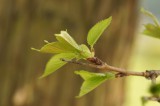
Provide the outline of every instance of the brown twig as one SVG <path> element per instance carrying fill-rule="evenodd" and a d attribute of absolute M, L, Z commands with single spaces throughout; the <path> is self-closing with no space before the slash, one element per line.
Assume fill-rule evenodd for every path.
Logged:
<path fill-rule="evenodd" d="M 143 97 L 142 100 L 145 101 L 155 101 L 160 102 L 160 97 L 150 96 L 152 97 Z"/>
<path fill-rule="evenodd" d="M 82 65 L 87 66 L 94 68 L 96 68 L 102 70 L 116 72 L 116 74 L 117 72 L 116 77 L 133 76 L 139 76 L 144 77 L 153 81 L 151 82 L 154 83 L 156 82 L 156 78 L 160 75 L 160 70 L 147 70 L 143 72 L 127 71 L 126 70 L 122 68 L 118 68 L 113 66 L 111 66 L 107 64 L 101 60 L 97 58 L 93 57 L 95 58 L 89 59 L 87 60 L 91 62 L 92 63 L 86 63 L 73 60 L 71 60 L 61 59 L 61 60 L 66 62 L 71 63 Z"/>

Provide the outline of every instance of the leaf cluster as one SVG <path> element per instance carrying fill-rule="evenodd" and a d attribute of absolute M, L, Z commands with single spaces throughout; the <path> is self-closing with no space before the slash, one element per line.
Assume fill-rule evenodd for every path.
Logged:
<path fill-rule="evenodd" d="M 47 76 L 54 72 L 66 64 L 66 62 L 61 60 L 64 60 L 62 59 L 70 60 L 74 59 L 78 61 L 82 59 L 83 60 L 89 61 L 93 63 L 94 63 L 95 59 L 96 59 L 94 51 L 94 46 L 106 28 L 110 25 L 112 18 L 113 17 L 110 17 L 106 19 L 99 22 L 92 27 L 89 31 L 87 37 L 87 42 L 90 47 L 84 44 L 77 44 L 77 42 L 69 35 L 67 31 L 61 31 L 60 34 L 55 34 L 55 36 L 57 41 L 51 43 L 47 41 L 44 42 L 48 43 L 41 48 L 42 49 L 37 49 L 33 48 L 31 49 L 38 51 L 38 52 L 54 54 L 48 62 L 46 66 L 43 74 L 40 78 L 46 77 Z M 76 97 L 81 97 L 88 93 L 97 87 L 104 82 L 109 79 L 115 78 L 115 74 L 111 73 L 96 73 L 90 72 L 83 70 L 79 70 L 81 71 L 75 71 L 75 74 L 80 75 L 84 81 L 81 87 L 79 95 Z M 153 23 L 149 23 L 144 25 L 145 29 L 143 30 L 143 34 L 158 38 L 160 38 L 160 25 L 156 17 L 150 12 L 144 9 L 141 9 L 142 14 L 143 13 L 152 19 Z M 159 84 L 157 85 L 151 86 L 149 91 L 154 95 L 159 95 L 160 91 L 160 86 Z M 102 65 L 102 62 L 96 62 L 101 64 L 95 64 L 98 65 Z"/>
<path fill-rule="evenodd" d="M 94 53 L 95 54 L 93 50 L 95 48 L 93 48 L 97 41 L 104 31 L 110 24 L 112 19 L 112 17 L 110 17 L 106 19 L 102 21 L 101 21 L 92 27 L 89 31 L 87 37 L 87 42 L 90 47 L 86 47 L 88 46 L 84 44 L 77 44 L 77 42 L 69 35 L 67 31 L 61 31 L 60 34 L 55 34 L 57 41 L 49 43 L 48 41 L 45 41 L 47 44 L 42 47 L 41 49 L 37 49 L 33 48 L 31 49 L 38 51 L 38 52 L 54 54 L 48 62 L 46 66 L 43 74 L 40 78 L 46 77 L 47 76 L 54 72 L 66 64 L 66 62 L 62 61 L 62 59 L 73 60 L 71 59 L 81 60 L 79 59 L 87 60 L 96 58 L 94 57 Z M 113 78 L 115 75 L 111 73 L 93 73 L 86 71 L 82 70 L 84 71 L 75 71 L 75 73 L 81 76 L 84 80 L 83 84 L 82 85 L 81 90 L 78 97 L 80 97 L 86 94 L 108 79 Z"/>
<path fill-rule="evenodd" d="M 60 34 L 55 34 L 56 39 L 57 41 L 51 43 L 47 41 L 44 42 L 48 43 L 41 48 L 42 49 L 37 49 L 33 48 L 31 49 L 38 51 L 38 52 L 47 53 L 53 54 L 53 55 L 46 65 L 43 75 L 40 78 L 46 77 L 47 76 L 54 72 L 66 64 L 67 63 L 61 60 L 63 59 L 70 60 L 74 59 L 78 61 L 79 60 L 84 60 L 92 62 L 96 59 L 94 51 L 94 46 L 104 31 L 110 24 L 112 20 L 112 17 L 110 17 L 106 19 L 99 22 L 92 27 L 89 31 L 87 37 L 87 42 L 90 47 L 84 44 L 77 44 L 77 42 L 69 35 L 67 31 L 61 31 Z M 80 75 L 84 81 L 80 89 L 80 92 L 78 96 L 76 97 L 81 97 L 88 93 L 97 87 L 104 82 L 109 79 L 115 78 L 115 74 L 111 73 L 95 73 L 83 70 L 79 70 L 81 71 L 75 71 L 75 74 Z M 143 13 L 152 19 L 153 23 L 148 23 L 144 25 L 145 29 L 143 30 L 143 34 L 158 38 L 160 38 L 160 25 L 156 17 L 150 12 L 144 9 L 141 9 L 142 14 Z M 160 84 L 156 84 L 158 85 L 151 86 L 149 91 L 154 95 L 159 95 L 160 91 Z M 103 65 L 101 64 L 96 64 L 99 65 Z"/>
<path fill-rule="evenodd" d="M 143 30 L 143 34 L 157 38 L 160 38 L 160 25 L 158 19 L 155 17 L 157 16 L 155 16 L 150 12 L 142 8 L 141 11 L 142 13 L 149 17 L 150 17 L 153 22 L 154 23 L 148 23 L 144 25 L 145 29 Z"/>

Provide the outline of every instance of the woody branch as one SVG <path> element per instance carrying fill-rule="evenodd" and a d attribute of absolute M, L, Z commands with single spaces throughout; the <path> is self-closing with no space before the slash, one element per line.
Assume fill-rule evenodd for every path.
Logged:
<path fill-rule="evenodd" d="M 116 72 L 116 78 L 120 77 L 131 76 L 139 76 L 144 77 L 148 79 L 151 79 L 153 84 L 154 82 L 155 84 L 156 79 L 160 74 L 160 70 L 147 70 L 142 72 L 128 71 L 122 68 L 120 68 L 109 65 L 98 58 L 96 57 L 92 57 L 94 58 L 89 58 L 86 60 L 90 62 L 91 63 L 80 62 L 76 60 L 71 60 L 61 59 L 61 60 L 66 62 L 71 63 L 82 65 L 87 66 L 94 68 L 96 68 L 102 70 L 113 72 Z"/>

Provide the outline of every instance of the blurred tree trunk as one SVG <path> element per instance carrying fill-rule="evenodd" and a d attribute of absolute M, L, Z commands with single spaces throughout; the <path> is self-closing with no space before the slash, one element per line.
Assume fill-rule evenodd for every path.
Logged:
<path fill-rule="evenodd" d="M 135 28 L 137 19 L 137 0 L 45 0 L 0 0 L 0 86 L 0 105 L 3 106 L 122 106 L 124 99 L 124 78 L 109 81 L 103 84 L 94 91 L 79 99 L 73 98 L 78 94 L 82 79 L 72 73 L 77 69 L 86 69 L 86 67 L 82 67 L 75 65 L 70 65 L 66 66 L 59 71 L 41 80 L 36 79 L 43 73 L 44 65 L 51 56 L 40 54 L 30 50 L 30 47 L 40 47 L 44 44 L 41 42 L 45 39 L 49 39 L 49 41 L 54 41 L 53 33 L 59 33 L 61 29 L 66 30 L 67 27 L 69 33 L 80 43 L 86 43 L 86 38 L 87 32 L 95 23 L 112 15 L 113 19 L 111 26 L 107 30 L 100 39 L 95 47 L 96 55 L 109 64 L 119 67 L 127 67 L 127 62 L 131 53 L 131 48 L 134 37 Z M 72 66 L 72 68 L 68 67 Z"/>

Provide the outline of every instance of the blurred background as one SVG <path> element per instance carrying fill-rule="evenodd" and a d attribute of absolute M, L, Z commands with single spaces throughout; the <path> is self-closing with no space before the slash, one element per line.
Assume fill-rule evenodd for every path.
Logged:
<path fill-rule="evenodd" d="M 160 69 L 160 50 L 159 48 L 160 44 L 160 40 L 152 37 L 146 36 L 141 33 L 143 28 L 143 24 L 151 22 L 152 23 L 153 23 L 151 19 L 147 17 L 146 17 L 142 14 L 140 14 L 139 21 L 138 34 L 136 34 L 136 39 L 134 43 L 133 50 L 129 64 L 128 70 L 141 71 L 148 69 L 149 70 L 155 69 L 158 70 Z M 134 77 L 127 77 L 126 80 L 126 84 L 125 86 L 127 90 L 125 98 L 126 98 L 125 106 L 142 106 L 140 100 L 142 96 L 151 96 L 151 94 L 149 92 L 149 88 L 151 84 L 151 82 L 150 81 L 145 79 L 146 78 Z M 140 7 L 142 7 L 151 12 L 160 20 L 160 11 L 159 7 L 160 1 L 158 0 L 152 0 L 154 1 L 148 0 L 144 0 L 140 2 Z M 159 106 L 160 104 L 157 102 L 156 102 L 151 101 L 147 102 L 146 106 Z M 157 78 L 158 82 L 157 80 L 158 84 L 160 82 L 160 78 Z"/>
<path fill-rule="evenodd" d="M 44 45 L 43 39 L 51 42 L 55 40 L 54 34 L 66 29 L 69 33 L 79 44 L 83 43 L 86 44 L 86 38 L 88 30 L 97 22 L 110 16 L 112 16 L 113 20 L 110 26 L 97 43 L 95 47 L 96 52 L 96 56 L 107 62 L 109 64 L 119 67 L 128 68 L 128 70 L 143 71 L 147 69 L 160 69 L 159 63 L 160 52 L 159 48 L 160 40 L 139 34 L 142 28 L 142 23 L 149 21 L 139 14 L 140 7 L 144 7 L 158 16 L 159 12 L 158 7 L 160 3 L 158 0 L 151 1 L 147 0 L 142 1 L 136 0 L 44 0 L 0 0 L 0 106 L 141 106 L 140 98 L 149 94 L 147 91 L 148 85 L 150 85 L 150 81 L 137 77 L 133 77 L 116 79 L 106 82 L 90 93 L 79 99 L 74 98 L 78 95 L 82 80 L 80 77 L 73 74 L 73 70 L 86 69 L 99 72 L 98 70 L 76 65 L 67 65 L 48 77 L 38 80 L 38 78 L 43 72 L 46 63 L 52 55 L 39 53 L 31 50 L 31 47 L 39 48 Z M 148 106 L 158 106 L 158 103 L 149 102 Z"/>

